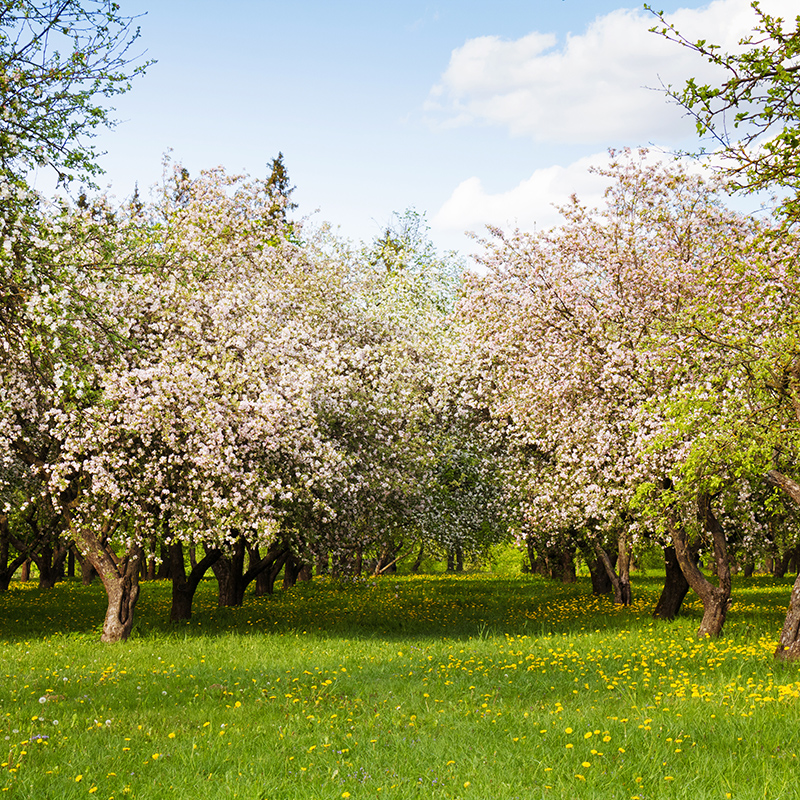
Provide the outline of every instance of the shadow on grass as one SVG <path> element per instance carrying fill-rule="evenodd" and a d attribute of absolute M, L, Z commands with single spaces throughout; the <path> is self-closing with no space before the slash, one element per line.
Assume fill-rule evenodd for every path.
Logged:
<path fill-rule="evenodd" d="M 610 596 L 593 596 L 588 578 L 566 585 L 529 575 L 501 576 L 470 574 L 371 578 L 339 582 L 324 577 L 262 598 L 247 596 L 241 608 L 218 608 L 215 581 L 204 581 L 197 591 L 192 620 L 176 623 L 169 622 L 171 587 L 168 582 L 143 582 L 132 638 L 304 633 L 320 636 L 401 639 L 405 636 L 444 638 L 484 638 L 496 635 L 566 635 L 597 631 L 611 633 L 648 622 L 661 588 L 660 575 L 634 575 L 634 604 L 629 608 L 615 607 Z M 13 584 L 9 592 L 0 596 L 0 640 L 12 641 L 59 636 L 99 637 L 106 605 L 104 592 L 99 582 L 86 588 L 78 581 L 64 581 L 46 592 L 28 584 Z M 793 580 L 758 576 L 734 583 L 733 606 L 726 625 L 727 629 L 773 631 L 781 626 Z M 681 617 L 688 625 L 699 624 L 702 610 L 697 599 L 690 593 Z"/>

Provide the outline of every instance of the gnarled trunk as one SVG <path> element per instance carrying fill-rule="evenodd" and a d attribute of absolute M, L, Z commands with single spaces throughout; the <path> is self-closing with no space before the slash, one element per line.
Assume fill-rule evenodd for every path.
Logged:
<path fill-rule="evenodd" d="M 790 601 L 778 646 L 775 652 L 775 657 L 781 660 L 800 660 L 800 573 L 798 573 L 792 589 Z"/>
<path fill-rule="evenodd" d="M 100 574 L 107 594 L 108 604 L 101 638 L 102 642 L 116 642 L 126 640 L 132 631 L 134 609 L 139 596 L 139 563 L 137 558 L 129 558 L 129 566 L 134 569 L 124 568 L 120 574 Z"/>
<path fill-rule="evenodd" d="M 63 508 L 64 517 L 74 542 L 85 562 L 91 565 L 100 577 L 106 591 L 108 602 L 101 641 L 114 642 L 127 640 L 133 628 L 133 612 L 139 596 L 139 575 L 143 552 L 141 547 L 134 545 L 122 556 L 117 555 L 108 541 L 116 525 L 110 517 L 103 522 L 98 532 L 75 524 L 69 506 L 65 504 Z"/>
<path fill-rule="evenodd" d="M 680 567 L 674 547 L 664 547 L 665 580 L 663 589 L 653 613 L 654 618 L 671 621 L 677 616 L 683 601 L 690 587 Z"/>
<path fill-rule="evenodd" d="M 684 528 L 670 519 L 668 523 L 678 561 L 686 580 L 702 601 L 704 612 L 697 634 L 698 638 L 716 637 L 721 633 L 730 603 L 731 577 L 724 531 L 712 511 L 710 497 L 704 493 L 698 497 L 698 518 L 712 538 L 713 550 L 719 585 L 715 586 L 705 578 L 695 562 Z"/>

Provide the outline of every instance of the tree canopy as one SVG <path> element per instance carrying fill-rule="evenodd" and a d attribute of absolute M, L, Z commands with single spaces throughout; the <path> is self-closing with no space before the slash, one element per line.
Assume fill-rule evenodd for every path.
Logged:
<path fill-rule="evenodd" d="M 796 62 L 800 54 L 800 14 L 790 21 L 768 13 L 755 0 L 751 4 L 755 16 L 753 32 L 741 40 L 735 52 L 725 52 L 721 46 L 706 39 L 692 40 L 687 38 L 660 12 L 654 12 L 660 21 L 653 31 L 697 53 L 720 70 L 720 80 L 714 83 L 701 83 L 690 77 L 683 88 L 669 87 L 668 93 L 695 118 L 698 135 L 711 138 L 710 151 L 721 150 L 735 188 L 751 191 L 780 187 L 790 190 L 783 209 L 795 220 L 800 216 L 800 65 Z"/>

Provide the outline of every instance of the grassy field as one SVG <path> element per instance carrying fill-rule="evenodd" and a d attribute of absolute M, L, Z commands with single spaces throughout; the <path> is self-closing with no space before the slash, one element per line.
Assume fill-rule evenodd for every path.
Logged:
<path fill-rule="evenodd" d="M 202 584 L 190 623 L 168 624 L 169 584 L 144 584 L 133 637 L 122 645 L 101 646 L 98 641 L 104 606 L 102 588 L 67 581 L 48 593 L 20 583 L 0 598 L 1 792 L 17 798 L 247 798 L 273 800 L 360 798 L 792 798 L 797 796 L 800 765 L 800 667 L 773 663 L 772 655 L 792 583 L 763 577 L 737 581 L 724 637 L 714 642 L 695 640 L 701 610 L 695 600 L 676 623 L 654 623 L 649 614 L 659 590 L 659 578 L 635 578 L 635 604 L 629 609 L 614 608 L 609 599 L 592 597 L 586 578 L 569 587 L 524 575 L 473 574 L 464 576 L 385 577 L 344 584 L 320 579 L 265 599 L 248 598 L 241 609 L 217 609 L 214 583 Z"/>

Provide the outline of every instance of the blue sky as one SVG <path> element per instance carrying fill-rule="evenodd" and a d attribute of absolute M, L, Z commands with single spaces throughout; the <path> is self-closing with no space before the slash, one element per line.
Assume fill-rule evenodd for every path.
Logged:
<path fill-rule="evenodd" d="M 119 198 L 131 195 L 136 181 L 143 192 L 160 178 L 162 154 L 168 150 L 193 173 L 220 164 L 230 171 L 264 175 L 271 159 L 282 150 L 301 214 L 338 225 L 343 236 L 356 240 L 377 236 L 393 212 L 412 207 L 426 213 L 437 245 L 467 251 L 473 246 L 462 232 L 489 224 L 529 227 L 553 224 L 552 202 L 564 200 L 573 189 L 590 198 L 600 192 L 585 170 L 602 159 L 608 147 L 654 145 L 668 150 L 693 143 L 692 125 L 654 89 L 662 81 L 677 83 L 704 68 L 693 55 L 646 32 L 654 19 L 641 8 L 607 0 L 528 0 L 519 2 L 458 0 L 379 0 L 264 2 L 237 0 L 122 0 L 122 12 L 141 15 L 141 49 L 158 62 L 115 104 L 120 125 L 98 138 L 107 175 L 100 182 Z M 689 1 L 658 3 L 689 34 L 731 44 L 753 24 L 747 0 L 716 0 L 710 4 Z M 765 7 L 796 14 L 796 0 L 764 0 Z"/>

